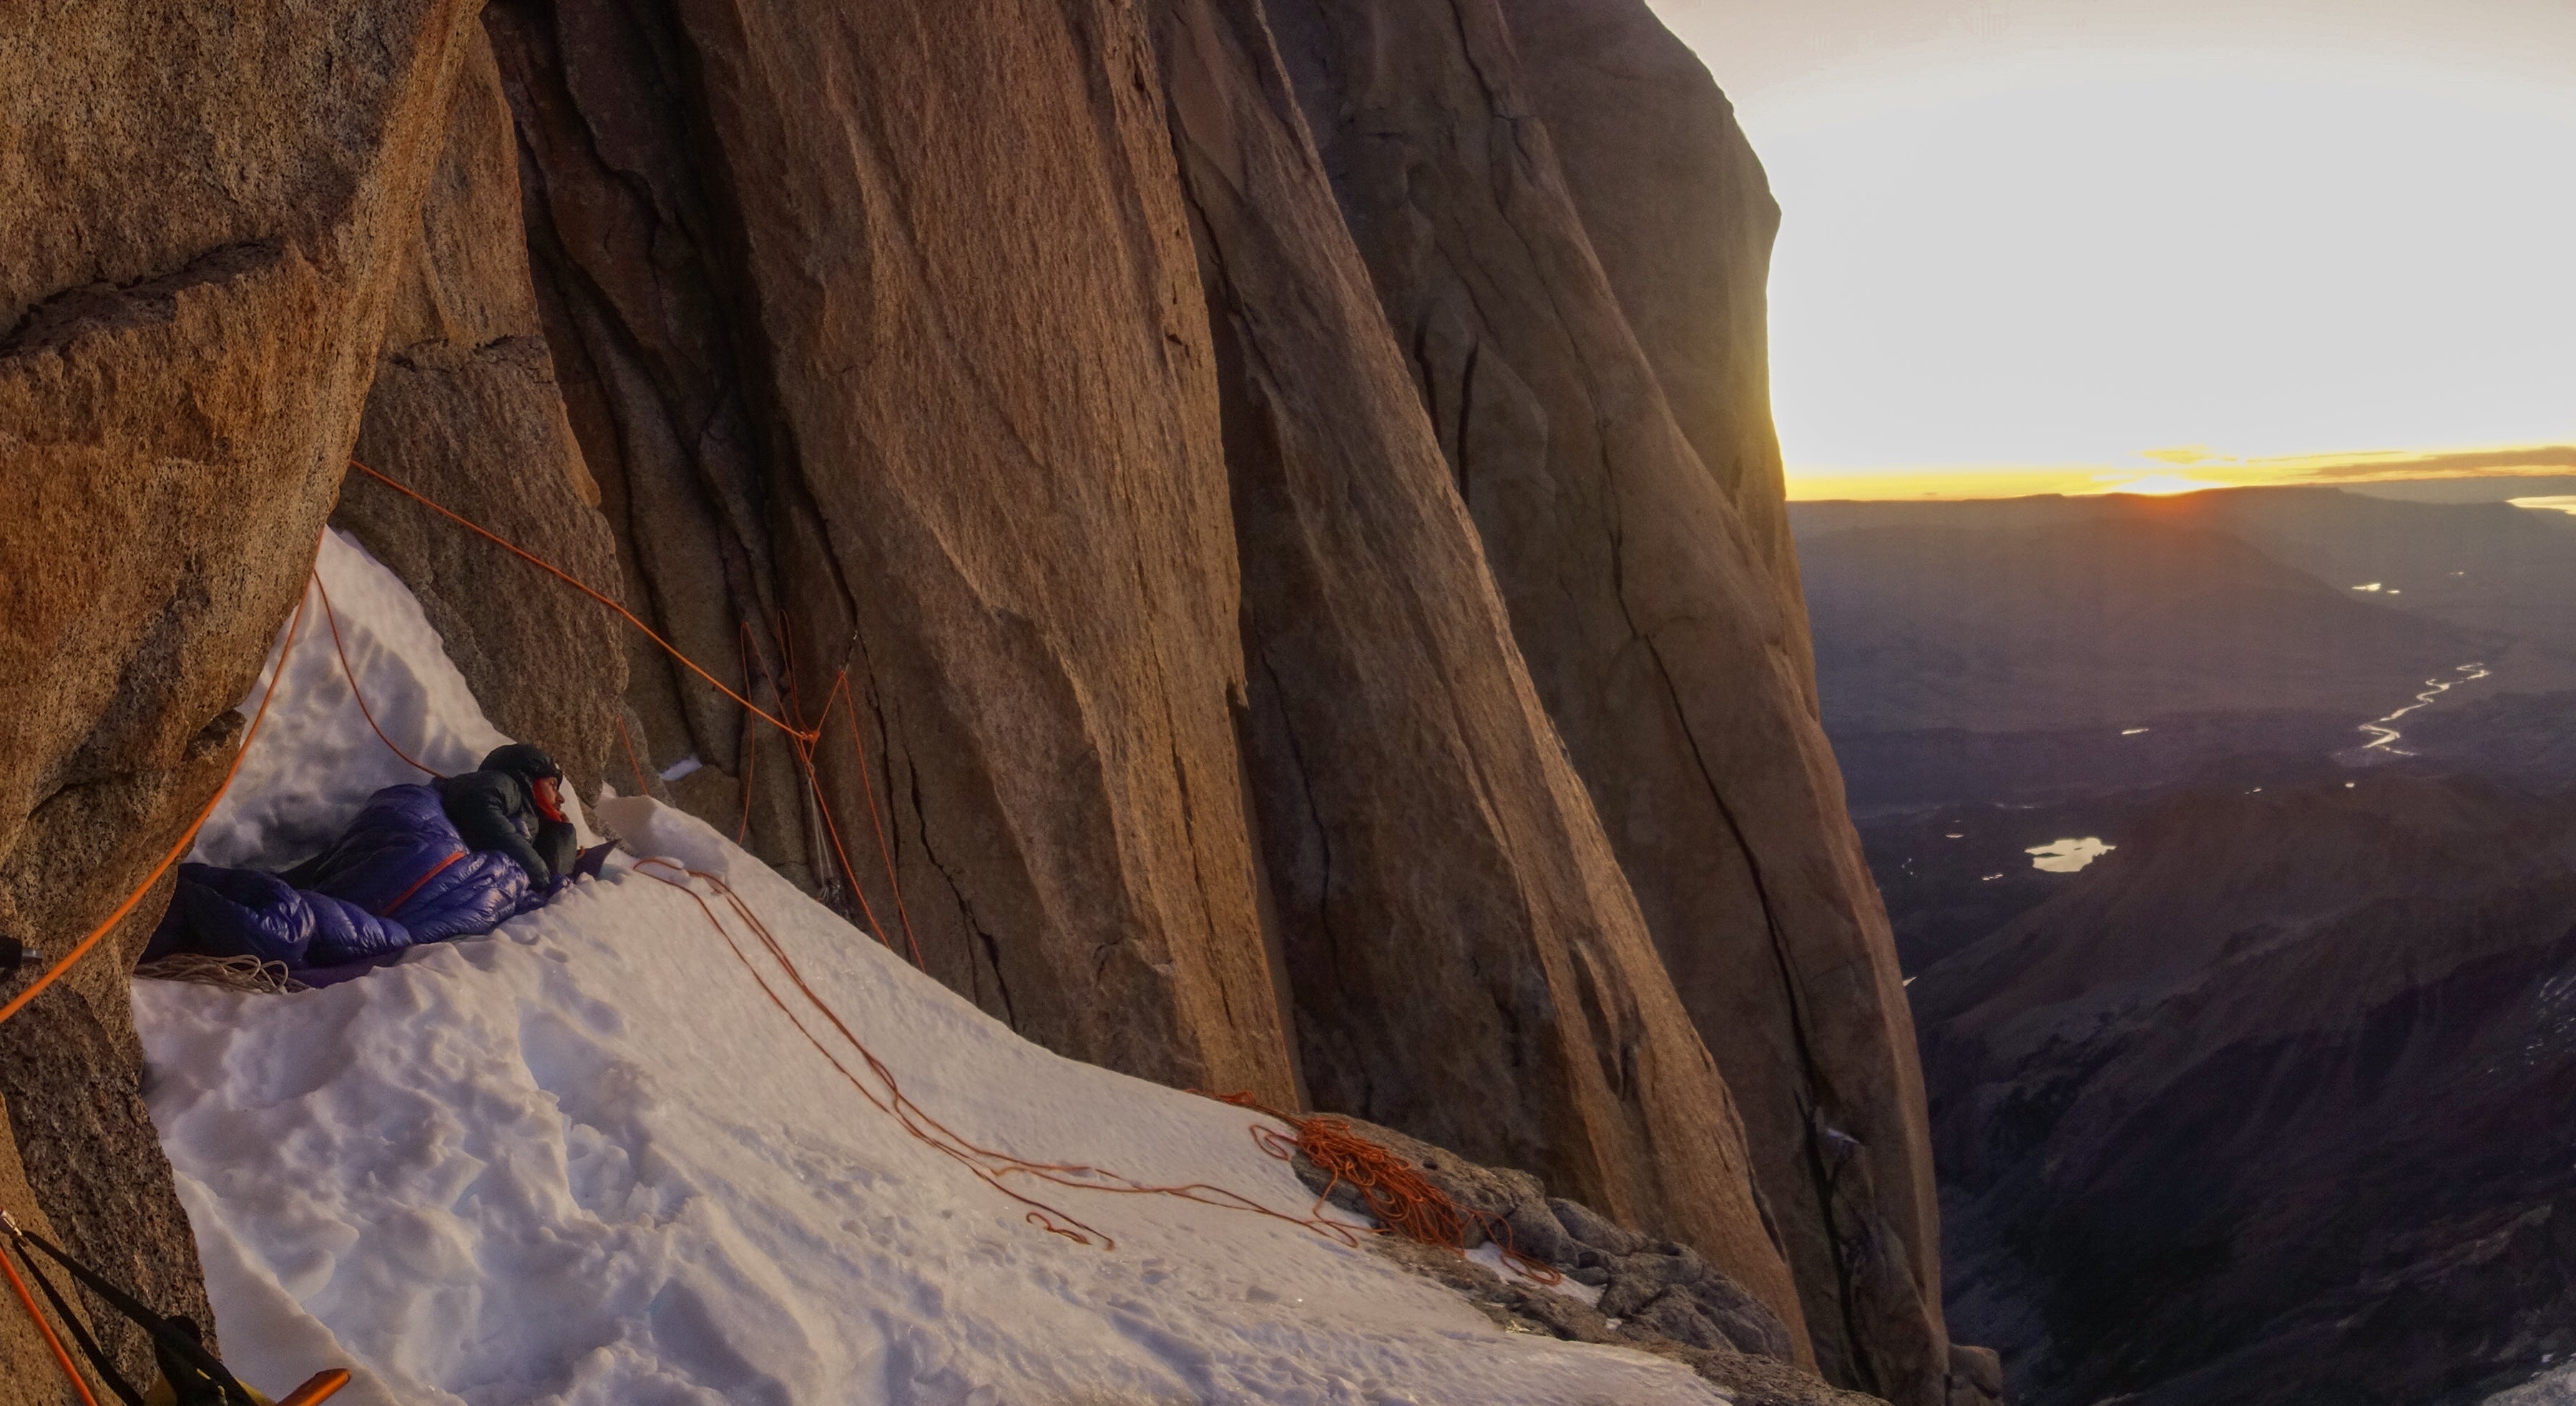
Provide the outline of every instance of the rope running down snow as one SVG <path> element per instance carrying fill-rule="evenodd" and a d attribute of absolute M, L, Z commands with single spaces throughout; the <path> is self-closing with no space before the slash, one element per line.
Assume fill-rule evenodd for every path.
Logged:
<path fill-rule="evenodd" d="M 837 1012 L 811 986 L 775 936 L 722 877 L 658 857 L 639 860 L 636 870 L 690 894 L 764 993 L 832 1066 L 875 1107 L 895 1118 L 909 1135 L 956 1161 L 1000 1193 L 1029 1207 L 1028 1222 L 1079 1244 L 1115 1249 L 1115 1239 L 1052 1206 L 1005 1186 L 1001 1178 L 1018 1175 L 1072 1189 L 1127 1195 L 1168 1196 L 1222 1209 L 1254 1213 L 1323 1234 L 1355 1249 L 1360 1243 L 1357 1227 L 1324 1218 L 1320 1201 L 1312 1214 L 1299 1216 L 1275 1210 L 1237 1192 L 1210 1184 L 1147 1185 L 1103 1168 L 1081 1164 L 1034 1161 L 976 1144 L 947 1127 L 904 1094 L 892 1071 L 855 1034 Z M 859 1056 L 882 1089 L 859 1078 L 788 1005 L 690 880 L 705 881 L 729 905 L 804 999 Z"/>

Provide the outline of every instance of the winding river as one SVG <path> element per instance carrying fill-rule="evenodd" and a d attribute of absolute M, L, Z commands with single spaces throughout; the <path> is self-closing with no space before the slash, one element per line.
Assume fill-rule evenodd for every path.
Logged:
<path fill-rule="evenodd" d="M 2407 756 L 2416 755 L 2395 746 L 2402 734 L 2392 725 L 2405 716 L 2430 705 L 2454 687 L 2490 677 L 2492 671 L 2479 662 L 2457 666 L 2455 673 L 2460 677 L 2425 680 L 2426 691 L 2417 694 L 2413 702 L 2377 720 L 2362 724 L 2358 730 L 2371 735 L 2373 739 L 2358 750 L 2366 754 L 2376 752 L 2391 756 Z"/>

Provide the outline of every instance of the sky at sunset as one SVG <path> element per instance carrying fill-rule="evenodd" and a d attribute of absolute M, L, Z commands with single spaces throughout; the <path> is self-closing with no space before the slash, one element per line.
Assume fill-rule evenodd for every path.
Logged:
<path fill-rule="evenodd" d="M 2576 5 L 2562 0 L 1752 0 L 1651 0 L 1733 97 L 1785 210 L 1771 290 L 1774 397 L 1794 497 L 1984 496 L 2576 469 L 2576 69 Z"/>

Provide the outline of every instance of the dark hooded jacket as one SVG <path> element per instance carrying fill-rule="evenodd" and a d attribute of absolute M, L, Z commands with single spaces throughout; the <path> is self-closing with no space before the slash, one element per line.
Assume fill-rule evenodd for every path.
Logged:
<path fill-rule="evenodd" d="M 445 811 L 469 849 L 506 854 L 523 868 L 541 893 L 570 872 L 578 856 L 577 837 L 569 821 L 548 820 L 539 812 L 534 795 L 536 781 L 546 778 L 561 779 L 561 770 L 544 750 L 525 743 L 498 748 L 484 759 L 481 769 L 434 782 Z"/>

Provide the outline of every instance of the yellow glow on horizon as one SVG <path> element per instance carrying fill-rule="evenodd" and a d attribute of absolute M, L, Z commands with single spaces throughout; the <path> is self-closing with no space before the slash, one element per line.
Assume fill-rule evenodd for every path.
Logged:
<path fill-rule="evenodd" d="M 2110 484 L 2095 491 L 2106 493 L 2120 493 L 2150 496 L 2173 496 L 2227 486 L 2215 481 L 2167 474 L 2147 476 Z"/>
<path fill-rule="evenodd" d="M 2242 459 L 2197 446 L 2141 452 L 2142 466 L 2125 468 L 2103 464 L 1885 467 L 1846 470 L 1789 468 L 1786 494 L 1791 501 L 1988 499 L 2044 495 L 2086 496 L 2113 493 L 2172 495 L 2218 488 L 2335 484 L 2476 477 L 2555 477 L 2576 475 L 2576 446 L 2535 446 L 2427 452 L 2386 451 Z"/>
<path fill-rule="evenodd" d="M 1843 76 L 1744 100 L 1742 117 L 1783 211 L 1768 297 L 1773 405 L 1795 497 L 1979 497 L 2318 481 L 2576 470 L 2576 448 L 2548 462 L 2429 464 L 2446 445 L 2575 445 L 2576 269 L 2563 244 L 2576 215 L 2576 184 L 2554 178 L 2576 161 L 2576 83 L 2492 80 L 2443 67 L 2439 54 L 2351 56 L 2183 48 L 2139 50 L 2108 44 Z M 2067 11 L 2156 0 L 2006 0 Z M 2380 454 L 2310 455 L 2311 446 L 2423 446 Z M 1655 0 L 1666 8 L 1743 10 L 1722 0 Z M 1723 84 L 1731 50 L 1708 55 Z M 2349 10 L 2354 0 L 2291 0 Z"/>
<path fill-rule="evenodd" d="M 2205 444 L 2143 451 L 2140 457 L 2156 462 L 2188 467 L 2224 458 Z"/>

